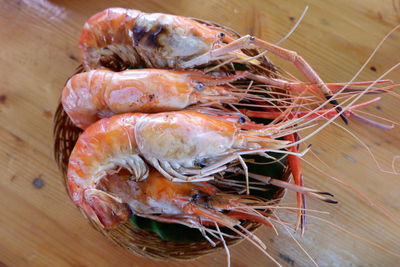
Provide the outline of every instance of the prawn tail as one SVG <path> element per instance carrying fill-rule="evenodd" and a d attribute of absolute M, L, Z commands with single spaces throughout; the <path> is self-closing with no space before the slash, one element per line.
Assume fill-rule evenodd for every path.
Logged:
<path fill-rule="evenodd" d="M 86 189 L 83 194 L 84 196 L 84 204 L 81 206 L 90 217 L 95 221 L 107 229 L 114 228 L 122 223 L 126 222 L 130 217 L 131 213 L 129 208 L 128 208 L 127 204 L 123 203 L 117 198 L 103 191 L 96 189 Z"/>

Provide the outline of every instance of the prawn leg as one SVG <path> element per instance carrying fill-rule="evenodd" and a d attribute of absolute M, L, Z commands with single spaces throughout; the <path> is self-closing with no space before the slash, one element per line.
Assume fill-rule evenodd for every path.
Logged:
<path fill-rule="evenodd" d="M 190 172 L 196 175 L 190 176 L 183 175 L 175 170 L 170 163 L 164 161 L 160 161 L 154 158 L 146 158 L 152 165 L 154 167 L 169 180 L 177 182 L 195 182 L 212 180 L 213 179 L 212 175 L 219 172 L 223 171 L 227 168 L 224 165 L 232 161 L 233 160 L 237 159 L 237 155 L 229 155 L 219 160 L 221 161 L 216 162 L 211 165 L 202 168 L 197 170 L 196 169 L 190 170 L 179 170 L 184 173 Z"/>
<path fill-rule="evenodd" d="M 380 100 L 382 98 L 378 97 L 377 98 L 358 104 L 352 106 L 348 108 L 343 113 L 344 117 L 351 118 L 353 117 L 360 120 L 365 123 L 369 124 L 377 128 L 389 130 L 395 126 L 381 123 L 362 116 L 355 113 L 354 110 L 373 104 Z M 289 119 L 296 118 L 300 118 L 305 117 L 306 120 L 320 120 L 329 119 L 333 118 L 337 113 L 333 110 L 326 110 L 322 109 L 324 110 L 319 110 L 311 114 L 310 115 L 311 111 L 305 111 L 291 112 L 287 114 Z M 250 117 L 256 118 L 273 119 L 277 119 L 285 113 L 278 111 L 257 111 L 244 109 L 240 109 L 243 115 Z"/>
<path fill-rule="evenodd" d="M 188 68 L 204 64 L 230 52 L 237 50 L 249 48 L 253 46 L 264 49 L 280 57 L 293 63 L 300 72 L 316 87 L 322 92 L 330 103 L 335 106 L 336 109 L 339 113 L 342 109 L 336 99 L 331 99 L 332 95 L 332 91 L 330 90 L 311 66 L 299 55 L 294 51 L 288 50 L 250 35 L 246 35 L 224 46 L 192 59 L 184 63 L 182 67 Z M 343 116 L 340 117 L 347 123 L 347 119 Z"/>
<path fill-rule="evenodd" d="M 285 80 L 268 77 L 255 74 L 248 72 L 244 75 L 248 78 L 271 86 L 277 88 L 292 92 L 301 93 L 305 91 L 316 93 L 318 92 L 313 84 L 306 83 L 300 82 L 293 82 Z M 327 88 L 332 91 L 331 92 L 335 93 L 342 89 L 346 87 L 343 92 L 352 92 L 356 93 L 364 90 L 360 87 L 370 86 L 372 84 L 380 84 L 391 83 L 391 80 L 380 80 L 375 82 L 371 81 L 363 82 L 355 82 L 347 84 L 345 83 L 342 84 L 338 83 L 326 83 Z M 374 87 L 371 93 L 383 93 L 389 91 L 398 85 L 391 85 L 382 88 Z"/>
<path fill-rule="evenodd" d="M 204 64 L 222 55 L 224 55 L 236 50 L 244 49 L 253 47 L 251 45 L 261 48 L 265 49 L 270 52 L 280 57 L 293 63 L 299 70 L 310 82 L 316 86 L 328 97 L 332 95 L 331 91 L 325 84 L 319 76 L 305 60 L 295 52 L 290 50 L 285 49 L 271 43 L 262 40 L 250 35 L 246 35 L 220 48 L 211 51 L 186 62 L 183 66 L 186 68 L 188 68 Z"/>
<path fill-rule="evenodd" d="M 294 184 L 277 179 L 274 179 L 270 177 L 254 173 L 248 172 L 249 177 L 262 182 L 266 184 L 270 184 L 276 186 L 290 190 L 321 200 L 327 203 L 333 204 L 337 204 L 338 202 L 329 198 L 330 197 L 334 197 L 334 195 L 328 192 L 318 190 Z M 228 172 L 244 174 L 243 170 L 237 167 L 234 167 L 227 169 Z M 301 168 L 297 168 L 298 170 Z"/>
<path fill-rule="evenodd" d="M 149 170 L 147 165 L 139 155 L 133 154 L 134 155 L 129 155 L 122 158 L 111 159 L 109 165 L 106 165 L 102 167 L 102 169 L 107 170 L 107 168 L 110 169 L 114 166 L 122 167 L 127 169 L 133 175 L 129 178 L 134 181 L 141 181 L 147 178 Z"/>

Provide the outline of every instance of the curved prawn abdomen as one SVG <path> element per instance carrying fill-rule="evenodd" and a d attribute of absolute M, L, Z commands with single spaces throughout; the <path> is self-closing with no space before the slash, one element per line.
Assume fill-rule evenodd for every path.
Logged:
<path fill-rule="evenodd" d="M 134 137 L 134 127 L 137 119 L 141 117 L 141 114 L 130 114 L 126 117 L 125 114 L 101 120 L 89 127 L 79 138 L 70 156 L 67 175 L 69 192 L 75 204 L 82 208 L 93 219 L 99 222 L 105 227 L 109 227 L 128 217 L 129 210 L 116 198 L 106 193 L 99 188 L 100 181 L 109 174 L 115 172 L 121 167 L 129 169 L 136 179 L 142 179 L 146 177 L 148 172 L 147 166 L 135 152 L 136 145 Z"/>

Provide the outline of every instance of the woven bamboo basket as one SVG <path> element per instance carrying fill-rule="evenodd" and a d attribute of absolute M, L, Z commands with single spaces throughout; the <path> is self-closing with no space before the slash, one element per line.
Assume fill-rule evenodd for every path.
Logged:
<path fill-rule="evenodd" d="M 223 243 L 218 240 L 214 240 L 217 246 L 213 247 L 207 240 L 189 242 L 179 242 L 162 240 L 156 233 L 138 228 L 129 221 L 111 230 L 105 230 L 89 218 L 81 211 L 93 227 L 115 243 L 125 249 L 137 255 L 157 260 L 170 261 L 174 261 L 191 260 L 210 253 L 223 249 Z M 66 176 L 69 157 L 78 138 L 82 130 L 73 125 L 63 108 L 60 102 L 54 117 L 54 152 L 55 158 L 61 172 L 66 190 Z M 262 64 L 258 66 L 247 63 L 243 63 L 245 67 L 255 73 L 270 77 L 274 77 L 277 72 L 277 68 L 264 56 L 258 59 Z M 270 186 L 269 200 L 275 200 L 277 204 L 284 194 L 285 190 L 281 188 Z M 261 225 L 257 223 L 245 220 L 240 224 L 249 231 L 254 232 Z M 233 238 L 226 237 L 225 241 L 228 246 L 232 246 L 243 241 L 243 237 L 237 236 Z M 219 27 L 231 32 L 240 38 L 240 35 L 228 28 L 215 23 L 197 19 L 193 19 L 199 22 L 205 24 Z M 289 182 L 290 170 L 286 165 L 282 177 L 273 177 Z M 254 56 L 260 53 L 256 49 L 242 50 L 246 55 Z M 216 69 L 218 71 L 228 71 L 227 66 L 223 66 Z M 79 67 L 76 73 L 82 72 L 83 68 Z M 199 69 L 203 70 L 211 66 L 203 66 Z"/>

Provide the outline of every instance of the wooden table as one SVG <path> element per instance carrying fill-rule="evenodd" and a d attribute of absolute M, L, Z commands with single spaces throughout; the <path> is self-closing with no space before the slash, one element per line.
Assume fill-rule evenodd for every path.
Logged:
<path fill-rule="evenodd" d="M 1 168 L 0 191 L 0 266 L 150 266 L 162 263 L 134 256 L 115 246 L 90 227 L 69 199 L 64 189 L 59 172 L 53 160 L 52 119 L 63 84 L 79 63 L 78 41 L 82 25 L 89 16 L 110 6 L 130 7 L 148 12 L 162 12 L 197 17 L 225 24 L 243 34 L 250 33 L 275 43 L 290 30 L 307 4 L 309 11 L 299 27 L 283 46 L 297 51 L 309 61 L 327 82 L 345 82 L 351 79 L 384 35 L 400 22 L 400 0 L 268 1 L 215 0 L 211 1 L 138 0 L 90 1 L 29 0 L 1 1 L 0 11 L 0 164 Z M 353 120 L 348 127 L 330 126 L 311 140 L 314 152 L 326 165 L 317 160 L 312 154 L 307 155 L 303 164 L 307 186 L 326 190 L 335 194 L 340 204 L 331 206 L 310 200 L 310 208 L 329 211 L 330 215 L 309 213 L 327 219 L 329 223 L 309 217 L 309 227 L 304 237 L 294 236 L 320 266 L 394 266 L 400 259 L 346 232 L 348 231 L 400 254 L 400 227 L 382 213 L 380 208 L 374 207 L 349 187 L 359 190 L 394 214 L 399 223 L 400 203 L 399 199 L 400 177 L 380 170 L 390 171 L 393 157 L 400 154 L 400 127 L 390 131 L 379 130 Z M 277 237 L 270 228 L 256 232 L 268 246 L 268 251 L 285 266 L 308 266 L 313 264 L 282 227 Z M 389 37 L 357 80 L 374 80 L 392 66 L 400 61 L 400 30 Z M 244 242 L 231 249 L 233 266 L 268 266 L 272 263 L 249 243 Z M 381 102 L 364 110 L 399 121 L 400 99 L 385 94 Z M 218 266 L 226 263 L 226 254 L 222 251 L 188 263 L 163 263 L 164 266 Z M 347 131 L 351 132 L 366 143 L 377 159 L 380 167 L 374 162 L 366 148 Z M 398 69 L 387 76 L 400 83 Z M 275 62 L 294 72 L 290 64 L 272 58 Z M 329 175 L 340 178 L 348 187 L 330 179 Z M 293 194 L 288 192 L 285 202 L 294 202 Z M 310 160 L 321 172 L 306 163 Z M 345 230 L 334 228 L 330 222 Z M 400 169 L 398 160 L 395 165 Z"/>

